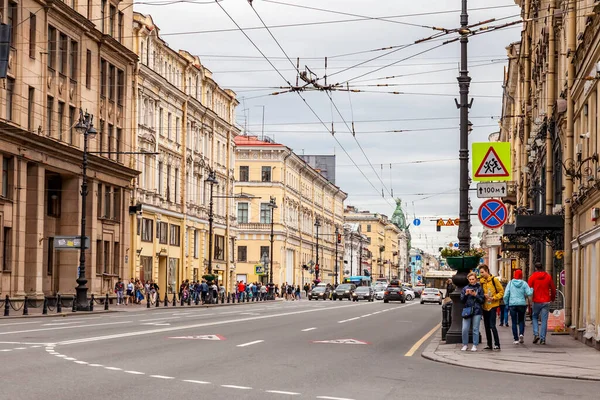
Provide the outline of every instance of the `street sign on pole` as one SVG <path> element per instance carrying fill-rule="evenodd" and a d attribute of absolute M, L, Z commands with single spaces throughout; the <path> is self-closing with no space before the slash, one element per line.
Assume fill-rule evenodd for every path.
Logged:
<path fill-rule="evenodd" d="M 472 155 L 473 181 L 511 181 L 511 151 L 509 142 L 481 142 L 472 144 Z"/>
<path fill-rule="evenodd" d="M 566 284 L 566 275 L 565 270 L 562 270 L 560 273 L 560 283 L 563 288 Z"/>
<path fill-rule="evenodd" d="M 507 189 L 507 182 L 481 182 L 477 184 L 477 198 L 487 198 L 502 197 L 506 195 Z"/>
<path fill-rule="evenodd" d="M 54 249 L 59 250 L 80 250 L 81 244 L 80 236 L 54 236 Z M 90 245 L 89 237 L 87 235 L 85 238 L 85 249 L 89 249 Z"/>
<path fill-rule="evenodd" d="M 479 208 L 478 215 L 480 221 L 485 227 L 494 229 L 502 226 L 506 221 L 508 214 L 507 210 L 504 204 L 499 200 L 494 199 L 490 199 L 483 202 Z"/>
<path fill-rule="evenodd" d="M 413 225 L 416 226 L 420 226 L 421 222 L 420 219 L 416 218 L 413 221 Z"/>

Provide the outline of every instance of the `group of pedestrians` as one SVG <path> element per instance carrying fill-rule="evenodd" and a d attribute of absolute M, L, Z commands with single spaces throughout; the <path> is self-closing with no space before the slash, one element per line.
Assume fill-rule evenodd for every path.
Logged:
<path fill-rule="evenodd" d="M 147 281 L 144 285 L 138 278 L 134 280 L 130 279 L 128 283 L 123 282 L 119 276 L 117 283 L 115 284 L 114 291 L 117 296 L 117 305 L 140 304 L 144 297 L 145 299 L 147 292 L 155 297 L 158 289 L 158 285 L 151 281 Z"/>
<path fill-rule="evenodd" d="M 556 299 L 556 288 L 550 275 L 544 269 L 540 262 L 534 264 L 535 270 L 527 282 L 523 280 L 523 274 L 521 270 L 516 270 L 512 279 L 507 285 L 505 289 L 499 279 L 491 274 L 487 265 L 483 264 L 479 266 L 479 277 L 473 271 L 467 275 L 469 284 L 462 289 L 460 298 L 463 305 L 462 318 L 462 351 L 468 351 L 469 335 L 472 329 L 473 345 L 470 350 L 475 352 L 480 341 L 479 334 L 480 323 L 483 318 L 487 344 L 484 350 L 501 350 L 501 347 L 496 322 L 497 315 L 500 311 L 501 326 L 509 327 L 505 314 L 505 310 L 510 314 L 514 344 L 518 345 L 524 343 L 525 328 L 525 317 L 529 298 L 532 303 L 532 314 L 533 344 L 546 345 L 546 339 L 549 305 Z M 502 301 L 506 310 L 500 308 Z"/>
<path fill-rule="evenodd" d="M 269 286 L 263 284 L 259 282 L 252 282 L 247 284 L 243 281 L 237 281 L 235 287 L 236 291 L 235 294 L 236 298 L 240 301 L 248 300 L 257 299 L 262 301 L 267 300 L 269 293 Z"/>

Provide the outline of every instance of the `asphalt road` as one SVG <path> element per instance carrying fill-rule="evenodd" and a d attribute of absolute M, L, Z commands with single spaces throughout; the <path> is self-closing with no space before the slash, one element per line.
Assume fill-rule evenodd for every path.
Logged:
<path fill-rule="evenodd" d="M 425 360 L 419 356 L 426 343 L 416 348 L 417 343 L 440 322 L 441 312 L 438 305 L 421 305 L 417 302 L 383 304 L 302 300 L 297 302 L 256 303 L 209 309 L 174 308 L 135 312 L 0 321 L 0 361 L 3 368 L 0 386 L 0 399 L 181 399 L 187 397 L 205 399 L 354 399 L 528 399 L 542 397 L 546 399 L 597 399 L 597 383 L 505 374 L 454 367 Z M 405 356 L 412 348 L 414 356 Z"/>

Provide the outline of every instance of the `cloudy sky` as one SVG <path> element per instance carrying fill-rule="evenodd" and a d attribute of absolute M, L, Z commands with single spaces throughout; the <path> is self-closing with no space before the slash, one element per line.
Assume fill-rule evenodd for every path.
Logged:
<path fill-rule="evenodd" d="M 393 0 L 252 0 L 252 7 L 247 0 L 189 0 L 184 2 L 148 0 L 136 3 L 135 10 L 152 16 L 163 38 L 174 49 L 185 49 L 199 56 L 221 86 L 234 90 L 238 95 L 237 124 L 251 133 L 265 134 L 303 154 L 337 154 L 336 184 L 349 194 L 346 204 L 392 216 L 395 205 L 390 194 L 401 198 L 410 221 L 418 217 L 423 224 L 411 228 L 414 246 L 431 251 L 456 240 L 456 228 L 445 228 L 436 233 L 434 218 L 458 216 L 459 139 L 458 112 L 453 99 L 458 96 L 457 74 L 460 51 L 458 42 L 443 44 L 446 40 L 456 38 L 455 33 L 414 44 L 418 40 L 440 34 L 431 27 L 454 29 L 460 25 L 461 0 L 422 0 L 413 2 Z M 472 37 L 469 43 L 469 58 L 473 104 L 469 115 L 474 128 L 470 136 L 470 142 L 487 141 L 488 135 L 497 131 L 501 105 L 503 71 L 507 64 L 505 46 L 519 40 L 520 24 Z M 520 11 L 513 0 L 469 0 L 470 24 L 495 18 L 494 22 L 483 25 L 494 26 L 520 20 Z M 301 72 L 313 72 L 323 86 L 326 71 L 328 83 L 360 92 L 306 90 L 300 93 L 271 94 L 296 85 L 297 72 L 294 66 L 298 57 Z M 472 216 L 474 237 L 482 231 L 476 216 Z M 472 191 L 474 213 L 480 204 Z M 331 134 L 332 121 L 335 138 Z M 353 121 L 355 136 L 351 134 Z"/>

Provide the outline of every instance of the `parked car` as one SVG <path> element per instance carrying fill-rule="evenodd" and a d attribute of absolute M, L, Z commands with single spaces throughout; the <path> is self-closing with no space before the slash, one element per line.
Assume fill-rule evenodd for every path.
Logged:
<path fill-rule="evenodd" d="M 404 286 L 403 287 L 404 291 L 406 300 L 409 301 L 413 300 L 415 297 L 415 293 L 411 288 Z"/>
<path fill-rule="evenodd" d="M 420 304 L 429 303 L 437 303 L 440 305 L 442 304 L 443 296 L 440 290 L 435 288 L 425 288 L 421 294 L 421 297 Z"/>
<path fill-rule="evenodd" d="M 336 287 L 336 288 L 334 292 L 334 296 L 335 298 L 340 300 L 340 301 L 345 298 L 352 301 L 353 299 L 353 294 L 357 287 L 353 284 L 341 284 Z"/>
<path fill-rule="evenodd" d="M 308 296 L 308 300 L 318 300 L 322 299 L 325 300 L 329 299 L 331 292 L 330 287 L 328 286 L 317 286 L 312 289 Z"/>
<path fill-rule="evenodd" d="M 366 286 L 361 286 L 356 288 L 355 292 L 353 294 L 353 300 L 356 301 L 362 300 L 366 300 L 370 302 L 374 301 L 374 291 L 372 287 Z"/>
<path fill-rule="evenodd" d="M 383 300 L 385 291 L 387 287 L 387 285 L 377 285 L 374 289 L 374 296 L 376 300 Z"/>
<path fill-rule="evenodd" d="M 401 303 L 405 303 L 406 299 L 403 287 L 401 286 L 394 286 L 390 284 L 385 290 L 383 299 L 384 303 L 388 303 L 390 301 L 400 301 Z"/>

